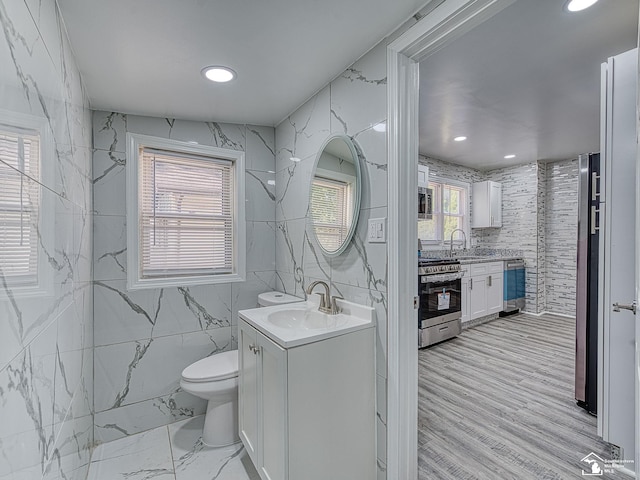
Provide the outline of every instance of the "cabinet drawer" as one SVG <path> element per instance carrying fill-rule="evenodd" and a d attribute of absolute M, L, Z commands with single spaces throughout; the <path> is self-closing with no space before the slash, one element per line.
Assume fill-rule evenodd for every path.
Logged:
<path fill-rule="evenodd" d="M 459 318 L 431 327 L 419 330 L 422 337 L 421 345 L 430 345 L 451 338 L 460 334 L 461 332 L 461 322 L 460 318 Z"/>
<path fill-rule="evenodd" d="M 470 275 L 473 277 L 493 273 L 499 273 L 503 271 L 503 262 L 500 261 L 496 262 L 491 262 L 475 264 L 471 264 Z"/>

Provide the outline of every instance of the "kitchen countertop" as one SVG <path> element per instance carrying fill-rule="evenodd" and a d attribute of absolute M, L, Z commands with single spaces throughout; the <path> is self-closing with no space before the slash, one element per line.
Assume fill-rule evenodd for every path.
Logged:
<path fill-rule="evenodd" d="M 521 260 L 524 258 L 520 256 L 495 256 L 487 256 L 470 259 L 461 259 L 459 264 L 463 265 L 483 263 L 492 262 L 512 260 Z"/>

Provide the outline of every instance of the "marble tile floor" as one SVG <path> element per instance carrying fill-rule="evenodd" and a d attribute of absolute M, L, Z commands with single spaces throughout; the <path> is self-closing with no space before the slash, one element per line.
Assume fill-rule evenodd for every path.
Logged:
<path fill-rule="evenodd" d="M 206 447 L 201 440 L 204 415 L 102 444 L 93 453 L 87 480 L 259 480 L 259 476 L 242 444 L 238 443 L 229 447 L 215 448 Z"/>

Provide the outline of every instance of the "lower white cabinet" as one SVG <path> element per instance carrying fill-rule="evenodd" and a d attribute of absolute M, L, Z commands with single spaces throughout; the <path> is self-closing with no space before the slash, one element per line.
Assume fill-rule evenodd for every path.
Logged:
<path fill-rule="evenodd" d="M 238 343 L 239 355 L 239 421 L 240 435 L 250 457 L 263 480 L 324 480 L 328 479 L 367 480 L 376 477 L 375 420 L 375 328 L 369 328 L 295 347 L 284 349 L 240 318 Z"/>
<path fill-rule="evenodd" d="M 502 311 L 503 307 L 503 281 L 504 277 L 503 268 L 503 261 L 491 262 L 463 265 L 462 268 L 464 275 L 462 279 L 462 323 Z"/>

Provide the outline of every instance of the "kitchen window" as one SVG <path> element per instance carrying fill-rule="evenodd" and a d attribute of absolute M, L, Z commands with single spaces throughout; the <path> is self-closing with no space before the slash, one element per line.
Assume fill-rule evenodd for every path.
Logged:
<path fill-rule="evenodd" d="M 244 171 L 244 154 L 240 152 L 133 134 L 128 134 L 127 170 L 128 192 L 128 256 L 130 289 L 243 281 L 245 273 L 244 206 Z"/>
<path fill-rule="evenodd" d="M 444 248 L 450 245 L 451 233 L 458 228 L 465 232 L 468 246 L 470 238 L 469 215 L 469 184 L 452 180 L 430 177 L 429 186 L 433 191 L 433 214 L 430 220 L 418 220 L 418 235 L 423 246 L 429 246 L 433 248 Z M 464 235 L 459 231 L 454 234 L 454 244 L 464 244 Z"/>

